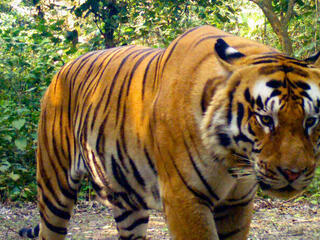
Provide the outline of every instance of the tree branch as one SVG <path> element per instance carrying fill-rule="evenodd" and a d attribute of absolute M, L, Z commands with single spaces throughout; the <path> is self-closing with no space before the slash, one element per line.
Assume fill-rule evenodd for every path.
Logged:
<path fill-rule="evenodd" d="M 284 18 L 283 16 L 283 12 L 280 13 L 280 19 L 273 10 L 272 4 L 272 0 L 248 0 L 252 2 L 253 2 L 259 6 L 267 18 L 272 27 L 274 31 L 278 37 L 282 46 L 282 48 L 285 52 L 286 54 L 291 55 L 292 55 L 292 43 L 288 35 L 288 24 L 293 14 L 293 8 L 296 2 L 296 0 L 289 0 L 287 12 L 286 13 Z"/>
<path fill-rule="evenodd" d="M 273 12 L 271 0 L 248 0 L 251 1 L 258 5 L 264 13 L 271 25 L 276 34 L 279 35 L 281 32 L 281 23 L 276 14 Z"/>
<path fill-rule="evenodd" d="M 284 19 L 283 20 L 282 24 L 285 26 L 287 26 L 293 14 L 293 9 L 296 2 L 296 0 L 289 0 L 287 12 Z"/>

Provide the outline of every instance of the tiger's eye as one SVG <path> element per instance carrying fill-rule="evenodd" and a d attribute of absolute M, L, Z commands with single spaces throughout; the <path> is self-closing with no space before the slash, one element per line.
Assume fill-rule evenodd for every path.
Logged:
<path fill-rule="evenodd" d="M 317 118 L 313 117 L 310 117 L 306 119 L 305 124 L 305 128 L 309 128 L 315 125 L 317 121 Z"/>
<path fill-rule="evenodd" d="M 268 116 L 262 116 L 261 119 L 264 124 L 266 124 L 266 125 L 271 123 L 272 122 L 272 118 Z"/>
<path fill-rule="evenodd" d="M 259 115 L 260 120 L 261 124 L 262 124 L 272 129 L 273 129 L 274 125 L 274 122 L 272 117 L 267 115 Z"/>

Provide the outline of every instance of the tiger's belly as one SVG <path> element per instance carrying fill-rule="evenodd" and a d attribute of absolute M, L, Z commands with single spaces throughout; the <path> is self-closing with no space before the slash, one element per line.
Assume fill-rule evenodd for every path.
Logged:
<path fill-rule="evenodd" d="M 145 165 L 140 165 L 136 164 L 131 158 L 129 161 L 129 165 L 122 171 L 125 171 L 121 173 L 120 166 L 115 167 L 115 160 L 111 158 L 111 163 L 108 164 L 107 172 L 107 176 L 110 183 L 110 187 L 109 194 L 116 195 L 117 197 L 116 201 L 119 202 L 127 208 L 136 208 L 151 209 L 162 210 L 162 206 L 157 175 L 156 175 Z"/>
<path fill-rule="evenodd" d="M 116 147 L 102 154 L 92 148 L 88 145 L 82 149 L 83 154 L 83 163 L 78 165 L 79 167 L 76 172 L 84 172 L 89 175 L 93 186 L 98 196 L 99 201 L 108 206 L 108 202 L 115 206 L 122 207 L 129 209 L 152 209 L 161 210 L 162 206 L 159 188 L 157 171 L 146 149 L 143 150 L 135 149 L 135 154 L 129 154 L 128 149 L 122 150 L 124 149 L 115 143 Z"/>

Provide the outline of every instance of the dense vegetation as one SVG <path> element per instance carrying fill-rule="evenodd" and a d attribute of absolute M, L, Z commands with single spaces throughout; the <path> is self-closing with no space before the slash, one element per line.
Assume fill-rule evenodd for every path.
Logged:
<path fill-rule="evenodd" d="M 58 1 L 39 0 L 27 1 L 17 1 L 3 0 L 0 4 L 0 120 L 0 201 L 34 199 L 36 190 L 35 173 L 35 150 L 37 138 L 36 130 L 39 114 L 39 107 L 40 99 L 55 72 L 66 62 L 82 54 L 91 50 L 128 44 L 139 44 L 157 47 L 165 47 L 179 34 L 191 27 L 205 24 L 209 24 L 238 35 L 257 40 L 280 49 L 299 58 L 307 56 L 315 52 L 320 44 L 319 33 L 319 2 L 308 0 L 270 0 L 266 1 L 250 0 L 237 1 L 233 0 L 189 1 L 151 0 L 117 0 L 88 0 L 79 2 L 74 0 Z M 308 196 L 317 202 L 320 182 L 319 176 L 309 189 Z"/>

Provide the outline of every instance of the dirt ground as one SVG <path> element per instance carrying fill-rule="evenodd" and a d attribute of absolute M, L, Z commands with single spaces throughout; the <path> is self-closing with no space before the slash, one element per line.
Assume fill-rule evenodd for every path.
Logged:
<path fill-rule="evenodd" d="M 320 206 L 309 203 L 305 201 L 295 202 L 287 202 L 276 200 L 270 200 L 256 199 L 255 204 L 254 216 L 251 228 L 249 239 L 254 240 L 320 240 Z M 96 202 L 80 202 L 76 208 L 70 225 L 67 239 L 80 240 L 88 239 L 97 240 L 113 240 L 117 239 L 117 235 L 114 221 L 112 217 L 110 209 Z M 14 240 L 19 239 L 17 232 L 21 227 L 31 226 L 36 224 L 39 218 L 36 205 L 31 203 L 16 203 L 12 204 L 0 204 L 0 240 Z M 164 219 L 161 213 L 153 211 L 149 224 L 148 235 L 149 239 L 161 240 L 170 239 Z"/>

